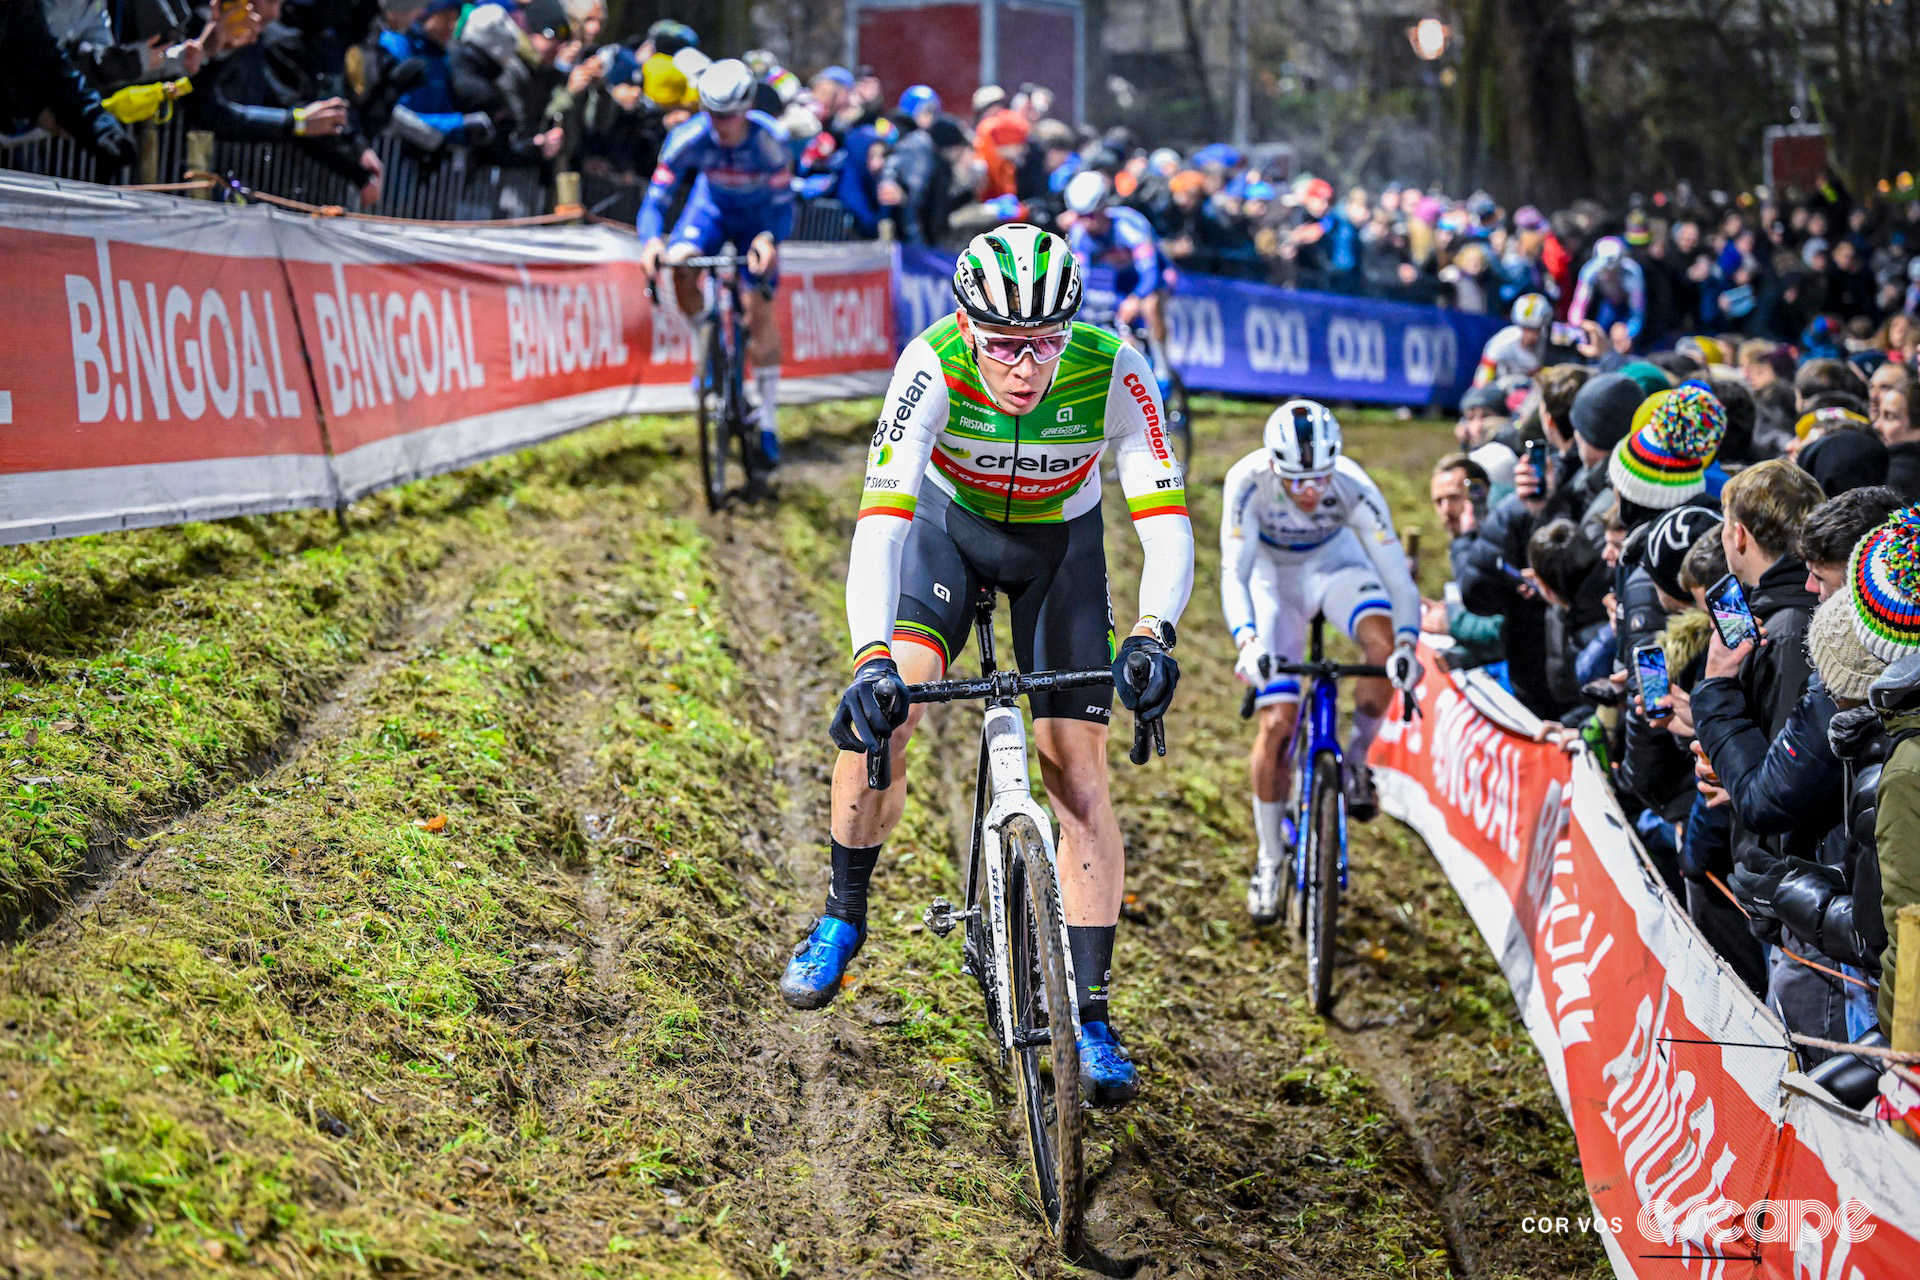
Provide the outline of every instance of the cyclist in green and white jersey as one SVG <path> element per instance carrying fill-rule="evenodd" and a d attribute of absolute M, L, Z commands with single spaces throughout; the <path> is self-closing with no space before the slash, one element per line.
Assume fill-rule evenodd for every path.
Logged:
<path fill-rule="evenodd" d="M 833 737 L 842 750 L 833 776 L 831 887 L 821 919 L 797 948 L 780 987 L 790 1005 L 816 1009 L 831 1001 L 866 935 L 867 888 L 883 842 L 899 820 L 905 799 L 904 747 L 925 707 L 905 708 L 904 685 L 942 678 L 967 641 L 976 589 L 993 586 L 1009 597 L 1016 659 L 1022 671 L 1113 665 L 1123 704 L 1148 721 L 1164 714 L 1178 680 L 1173 629 L 1191 594 L 1194 548 L 1181 468 L 1167 444 L 1154 375 L 1141 355 L 1099 328 L 1071 322 L 1082 295 L 1079 266 L 1060 236 L 1012 223 L 975 238 L 958 260 L 953 287 L 960 309 L 909 343 L 896 368 L 872 444 L 850 561 L 846 599 L 856 672 L 834 718 Z M 1042 776 L 1060 827 L 1059 871 L 1077 994 L 1083 1074 L 1096 1104 L 1115 1105 L 1133 1096 L 1138 1080 L 1108 1021 L 1108 979 L 1124 879 L 1124 850 L 1106 779 L 1110 692 L 1082 689 L 1030 699 Z M 1110 446 L 1144 555 L 1137 621 L 1116 647 L 1102 538 L 1100 460 Z M 868 790 L 864 756 L 891 733 L 894 784 L 885 793 Z M 1153 673 L 1137 692 L 1120 674 L 1135 651 L 1149 655 Z"/>

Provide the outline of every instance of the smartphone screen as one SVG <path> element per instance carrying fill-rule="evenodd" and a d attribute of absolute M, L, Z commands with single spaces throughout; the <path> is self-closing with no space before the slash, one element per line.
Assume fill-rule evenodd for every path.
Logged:
<path fill-rule="evenodd" d="M 1660 646 L 1651 644 L 1635 648 L 1634 655 L 1639 690 L 1648 718 L 1659 718 L 1669 710 L 1666 704 L 1670 687 L 1669 676 L 1664 651 Z"/>
<path fill-rule="evenodd" d="M 1528 441 L 1525 446 L 1529 463 L 1540 482 L 1544 485 L 1547 477 L 1548 457 L 1548 446 L 1544 440 Z"/>
<path fill-rule="evenodd" d="M 1709 590 L 1707 597 L 1708 608 L 1724 643 L 1729 649 L 1758 638 L 1758 631 L 1740 583 L 1732 574 L 1724 577 Z"/>
<path fill-rule="evenodd" d="M 1550 342 L 1558 346 L 1573 346 L 1584 339 L 1584 331 L 1580 326 L 1561 322 L 1554 322 L 1551 327 Z"/>
<path fill-rule="evenodd" d="M 1500 563 L 1501 571 L 1512 580 L 1517 583 L 1525 582 L 1524 572 L 1503 560 Z"/>

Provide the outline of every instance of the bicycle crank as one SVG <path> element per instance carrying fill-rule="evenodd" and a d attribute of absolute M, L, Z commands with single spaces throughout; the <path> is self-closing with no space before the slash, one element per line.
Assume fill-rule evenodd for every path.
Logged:
<path fill-rule="evenodd" d="M 943 897 L 936 897 L 923 914 L 923 921 L 926 927 L 937 936 L 944 938 L 948 936 L 964 921 L 980 919 L 980 910 L 977 906 L 958 912 L 951 903 Z"/>

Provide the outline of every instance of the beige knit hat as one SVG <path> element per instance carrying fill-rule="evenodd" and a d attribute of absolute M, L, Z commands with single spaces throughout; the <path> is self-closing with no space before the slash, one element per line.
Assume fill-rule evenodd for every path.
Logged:
<path fill-rule="evenodd" d="M 1865 701 L 1870 685 L 1886 670 L 1887 662 L 1868 651 L 1855 634 L 1851 607 L 1846 592 L 1832 597 L 1817 609 L 1808 631 L 1807 644 L 1812 664 L 1830 693 L 1837 698 Z"/>

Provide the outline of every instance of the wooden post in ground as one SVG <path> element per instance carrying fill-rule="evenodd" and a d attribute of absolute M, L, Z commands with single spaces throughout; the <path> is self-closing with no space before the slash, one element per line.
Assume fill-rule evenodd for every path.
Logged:
<path fill-rule="evenodd" d="M 159 142 L 158 130 L 151 121 L 145 121 L 138 126 L 136 135 L 138 147 L 135 182 L 142 185 L 158 184 Z"/>
<path fill-rule="evenodd" d="M 1892 1049 L 1904 1052 L 1920 1052 L 1920 905 L 1907 905 L 1897 912 L 1897 969 L 1895 979 L 1893 1023 L 1889 1030 Z"/>
<path fill-rule="evenodd" d="M 554 213 L 582 218 L 585 212 L 581 202 L 581 175 L 574 171 L 562 171 L 555 174 L 554 201 Z"/>
<path fill-rule="evenodd" d="M 213 166 L 215 135 L 209 130 L 189 130 L 186 137 L 186 169 L 192 171 L 212 172 Z M 211 190 L 202 188 L 188 193 L 194 198 L 205 200 L 212 199 Z"/>

